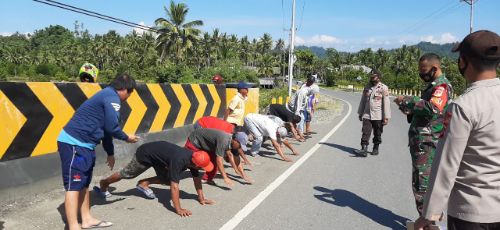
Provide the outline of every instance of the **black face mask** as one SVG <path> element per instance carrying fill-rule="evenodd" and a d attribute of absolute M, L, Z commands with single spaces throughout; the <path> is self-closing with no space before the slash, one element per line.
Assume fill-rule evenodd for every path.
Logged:
<path fill-rule="evenodd" d="M 420 78 L 424 81 L 426 82 L 430 82 L 433 81 L 433 78 L 435 74 L 437 69 L 434 67 L 432 67 L 430 71 L 426 73 L 419 73 Z"/>
<path fill-rule="evenodd" d="M 468 62 L 463 59 L 462 59 L 465 65 L 463 68 L 460 68 L 460 57 L 457 62 L 459 63 L 457 63 L 460 74 L 464 77 L 465 77 L 465 72 L 468 66 Z"/>
<path fill-rule="evenodd" d="M 372 80 L 370 81 L 371 85 L 376 85 L 380 82 L 376 80 Z"/>

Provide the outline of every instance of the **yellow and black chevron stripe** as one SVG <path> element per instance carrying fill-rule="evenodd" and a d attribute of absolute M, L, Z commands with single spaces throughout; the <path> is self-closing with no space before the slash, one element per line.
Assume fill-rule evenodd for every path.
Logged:
<path fill-rule="evenodd" d="M 83 102 L 102 89 L 105 85 L 82 83 L 42 83 L 38 82 L 24 83 L 0 82 L 0 119 L 1 123 L 0 134 L 1 139 L 0 146 L 0 161 L 4 161 L 47 154 L 58 151 L 56 140 L 59 133 L 64 126 L 71 118 L 73 114 Z M 193 123 L 202 116 L 213 116 L 222 117 L 226 106 L 226 90 L 223 85 L 185 84 L 139 84 L 127 101 L 123 103 L 120 111 L 123 130 L 127 133 L 143 133 L 156 132 Z"/>

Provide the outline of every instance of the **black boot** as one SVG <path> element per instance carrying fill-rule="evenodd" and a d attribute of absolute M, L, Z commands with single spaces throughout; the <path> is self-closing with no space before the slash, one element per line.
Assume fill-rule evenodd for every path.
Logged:
<path fill-rule="evenodd" d="M 379 153 L 379 145 L 378 144 L 374 144 L 372 153 L 370 154 L 373 155 L 378 155 Z"/>
<path fill-rule="evenodd" d="M 362 145 L 361 151 L 360 149 L 359 151 L 359 155 L 363 157 L 367 157 L 368 146 L 366 145 Z"/>

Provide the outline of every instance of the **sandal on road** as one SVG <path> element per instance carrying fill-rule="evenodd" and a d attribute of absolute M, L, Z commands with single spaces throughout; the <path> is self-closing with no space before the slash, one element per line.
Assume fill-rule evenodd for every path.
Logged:
<path fill-rule="evenodd" d="M 105 199 L 107 198 L 109 198 L 113 195 L 108 191 L 103 192 L 99 187 L 95 186 L 93 188 L 94 193 L 95 193 L 100 197 Z"/>
<path fill-rule="evenodd" d="M 112 222 L 104 221 L 100 221 L 99 223 L 92 225 L 88 227 L 82 227 L 82 229 L 89 229 L 106 228 L 112 226 L 113 224 Z"/>
<path fill-rule="evenodd" d="M 149 189 L 146 189 L 142 187 L 139 185 L 137 185 L 136 188 L 145 195 L 147 199 L 156 199 L 156 196 L 152 190 L 148 188 Z"/>

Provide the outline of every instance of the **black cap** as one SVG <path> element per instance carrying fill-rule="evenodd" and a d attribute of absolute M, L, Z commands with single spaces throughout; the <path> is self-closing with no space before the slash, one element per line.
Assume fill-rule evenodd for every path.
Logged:
<path fill-rule="evenodd" d="M 316 79 L 317 78 L 313 75 L 310 75 L 307 79 L 308 82 L 313 82 L 314 83 Z"/>
<path fill-rule="evenodd" d="M 453 48 L 452 52 L 460 52 L 460 55 L 468 57 L 473 57 L 480 58 L 486 60 L 500 60 L 500 37 L 496 33 L 489 31 L 485 30 L 481 30 L 470 34 L 463 39 L 463 41 Z"/>

